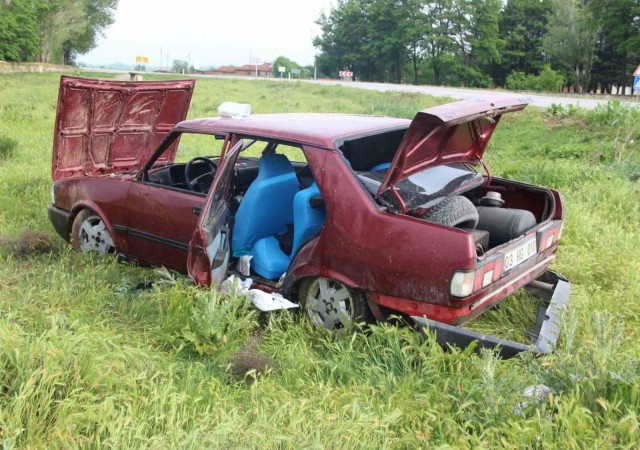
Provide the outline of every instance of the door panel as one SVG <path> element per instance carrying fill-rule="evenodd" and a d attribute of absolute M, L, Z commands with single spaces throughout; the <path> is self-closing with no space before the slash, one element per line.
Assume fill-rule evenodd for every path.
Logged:
<path fill-rule="evenodd" d="M 184 273 L 188 272 L 186 266 L 189 243 L 198 221 L 198 215 L 205 203 L 205 196 L 162 187 L 149 183 L 138 181 L 134 181 L 128 194 L 127 207 L 129 214 L 127 228 L 128 253 L 133 257 L 147 264 L 159 264 Z"/>
<path fill-rule="evenodd" d="M 230 239 L 229 224 L 231 215 L 228 203 L 230 192 L 231 180 L 235 163 L 244 143 L 240 140 L 234 143 L 230 149 L 224 153 L 223 159 L 219 163 L 218 168 L 195 233 L 198 238 L 192 240 L 189 250 L 189 275 L 198 283 L 206 280 L 218 284 L 225 280 L 230 254 Z M 211 272 L 205 275 L 201 272 L 205 268 Z M 208 262 L 199 261 L 200 258 L 207 258 Z M 201 246 L 206 248 L 206 252 L 202 252 Z"/>

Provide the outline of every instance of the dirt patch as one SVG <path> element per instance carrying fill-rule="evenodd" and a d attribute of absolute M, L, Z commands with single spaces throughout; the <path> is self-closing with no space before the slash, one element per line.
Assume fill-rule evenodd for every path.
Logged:
<path fill-rule="evenodd" d="M 0 235 L 0 247 L 20 258 L 25 258 L 32 255 L 49 254 L 55 249 L 55 239 L 51 234 L 24 228 L 18 237 L 10 237 Z"/>
<path fill-rule="evenodd" d="M 275 363 L 268 357 L 261 352 L 258 348 L 260 341 L 259 335 L 252 335 L 242 348 L 235 353 L 231 358 L 231 375 L 234 380 L 238 381 L 243 380 L 251 384 L 260 376 L 268 372 L 273 372 L 276 368 Z"/>
<path fill-rule="evenodd" d="M 554 128 L 559 127 L 578 125 L 579 126 L 584 127 L 585 125 L 584 121 L 578 118 L 570 116 L 550 116 L 545 119 L 545 123 L 547 126 L 548 131 L 552 131 Z"/>

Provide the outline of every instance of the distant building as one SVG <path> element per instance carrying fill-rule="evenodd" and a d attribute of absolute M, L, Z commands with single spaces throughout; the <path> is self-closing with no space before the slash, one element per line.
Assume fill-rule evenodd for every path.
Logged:
<path fill-rule="evenodd" d="M 213 75 L 221 75 L 244 76 L 251 76 L 266 77 L 273 77 L 273 66 L 270 62 L 257 65 L 245 65 L 237 67 L 235 66 L 222 66 L 218 68 L 204 71 L 204 74 Z"/>

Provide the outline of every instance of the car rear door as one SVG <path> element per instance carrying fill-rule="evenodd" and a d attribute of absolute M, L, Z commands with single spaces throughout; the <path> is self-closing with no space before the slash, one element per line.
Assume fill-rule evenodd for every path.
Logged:
<path fill-rule="evenodd" d="M 173 126 L 186 118 L 192 96 L 195 80 L 135 82 L 78 78 L 63 76 L 60 82 L 53 147 L 52 176 L 54 180 L 90 175 L 101 175 L 139 170 L 169 133 Z M 174 152 L 166 151 L 162 156 L 170 162 L 175 154 L 175 146 Z"/>
<path fill-rule="evenodd" d="M 229 206 L 229 201 L 231 194 L 231 181 L 236 160 L 244 144 L 243 140 L 236 140 L 232 137 L 230 150 L 226 152 L 220 162 L 211 188 L 197 226 L 189 245 L 188 261 L 187 265 L 189 274 L 196 283 L 201 285 L 220 284 L 226 277 L 231 248 L 230 223 L 232 215 Z"/>

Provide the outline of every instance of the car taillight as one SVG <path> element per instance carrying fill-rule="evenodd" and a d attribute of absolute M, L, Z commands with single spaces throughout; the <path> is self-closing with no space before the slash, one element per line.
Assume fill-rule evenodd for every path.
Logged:
<path fill-rule="evenodd" d="M 481 266 L 469 271 L 455 271 L 451 281 L 450 290 L 451 295 L 455 297 L 466 297 L 488 286 L 499 279 L 502 275 L 503 263 L 503 257 L 501 255 L 484 262 Z"/>
<path fill-rule="evenodd" d="M 188 257 L 188 272 L 196 284 L 201 285 L 211 285 L 211 270 L 209 258 L 206 251 L 204 239 L 200 230 L 197 229 L 192 236 L 191 247 Z"/>
<path fill-rule="evenodd" d="M 539 230 L 537 231 L 538 253 L 546 250 L 559 241 L 562 233 L 563 221 L 559 220 L 560 221 L 554 221 L 547 224 Z"/>

